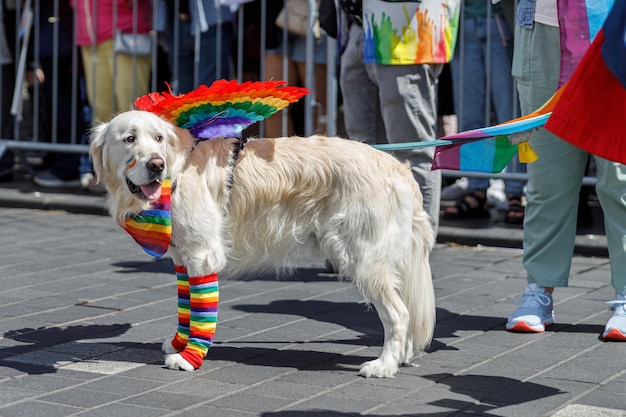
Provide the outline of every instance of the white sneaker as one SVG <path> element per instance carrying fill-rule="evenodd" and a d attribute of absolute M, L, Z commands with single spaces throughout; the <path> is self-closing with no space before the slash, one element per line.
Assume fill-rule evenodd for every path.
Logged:
<path fill-rule="evenodd" d="M 612 304 L 614 307 L 614 311 L 613 315 L 606 325 L 603 334 L 603 339 L 614 341 L 626 341 L 626 294 L 618 294 L 616 300 L 607 302 L 607 304 Z"/>
<path fill-rule="evenodd" d="M 553 300 L 550 294 L 545 293 L 545 289 L 534 283 L 528 285 L 524 292 L 518 295 L 520 299 L 513 302 L 520 305 L 509 317 L 506 326 L 507 330 L 515 332 L 523 332 L 528 333 L 545 331 L 545 326 L 554 323 L 553 304 Z"/>
<path fill-rule="evenodd" d="M 452 184 L 443 188 L 441 192 L 440 198 L 443 200 L 458 200 L 464 197 L 468 192 L 468 179 L 465 177 L 463 177 L 458 179 Z"/>
<path fill-rule="evenodd" d="M 51 171 L 46 170 L 38 173 L 32 178 L 34 183 L 42 187 L 55 188 L 72 188 L 80 186 L 80 182 L 78 178 L 70 180 L 64 180 L 54 175 Z"/>
<path fill-rule="evenodd" d="M 83 189 L 87 191 L 91 192 L 95 194 L 105 194 L 106 192 L 105 188 L 99 183 L 97 181 L 94 175 L 90 173 L 83 173 L 80 178 L 80 183 Z"/>

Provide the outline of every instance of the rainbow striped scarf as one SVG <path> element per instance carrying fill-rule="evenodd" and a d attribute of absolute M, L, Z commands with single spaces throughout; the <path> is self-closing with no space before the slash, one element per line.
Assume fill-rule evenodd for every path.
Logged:
<path fill-rule="evenodd" d="M 170 244 L 172 230 L 170 201 L 171 195 L 171 179 L 168 178 L 163 181 L 161 195 L 159 199 L 151 204 L 151 209 L 143 211 L 135 215 L 129 216 L 121 226 L 143 249 L 147 253 L 152 256 L 159 258 L 167 252 Z"/>

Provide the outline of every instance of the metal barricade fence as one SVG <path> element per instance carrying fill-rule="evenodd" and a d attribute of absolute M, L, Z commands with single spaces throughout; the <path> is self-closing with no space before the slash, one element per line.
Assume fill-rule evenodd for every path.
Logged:
<path fill-rule="evenodd" d="M 104 64 L 98 60 L 96 44 L 92 45 L 90 54 L 82 53 L 91 62 L 81 62 L 81 52 L 77 44 L 78 15 L 75 8 L 69 8 L 67 0 L 5 0 L 1 11 L 2 29 L 7 40 L 4 47 L 0 37 L 0 79 L 2 86 L 0 109 L 0 156 L 10 151 L 19 157 L 30 151 L 86 154 L 88 150 L 85 131 L 96 119 L 86 98 L 89 87 L 84 80 L 89 77 L 95 85 L 98 81 L 96 67 Z M 161 0 L 131 0 L 121 5 L 118 1 L 72 0 L 74 5 L 81 1 L 83 7 L 99 8 L 112 7 L 112 24 L 114 28 L 122 7 L 131 7 L 133 26 L 131 32 L 138 35 L 138 20 L 146 18 L 139 7 L 148 1 L 152 12 L 150 25 L 151 49 L 150 92 L 167 90 L 164 80 L 168 82 L 174 94 L 179 93 L 179 77 L 193 71 L 194 86 L 201 83 L 199 76 L 201 68 L 201 33 L 208 23 L 203 20 L 203 12 L 197 8 L 203 1 Z M 268 34 L 274 23 L 268 13 L 268 6 L 284 6 L 287 0 L 256 0 L 250 3 L 239 0 L 221 0 L 222 8 L 217 8 L 214 17 L 217 24 L 215 58 L 217 75 L 224 73 L 220 58 L 223 52 L 222 27 L 231 4 L 237 7 L 233 23 L 235 28 L 229 71 L 230 78 L 245 81 L 251 79 L 268 79 L 266 68 L 268 53 L 274 52 L 282 56 L 280 78 L 286 80 L 292 78 L 290 42 L 294 39 L 286 30 L 280 34 L 280 46 L 267 44 Z M 316 58 L 320 53 L 312 30 L 307 30 L 304 55 L 305 73 L 303 84 L 313 92 L 304 98 L 303 127 L 300 134 L 324 133 L 330 135 L 341 134 L 341 119 L 338 111 L 337 52 L 335 39 L 326 36 L 324 59 L 326 84 L 324 94 L 316 86 Z M 524 173 L 505 172 L 497 175 L 450 171 L 443 171 L 444 176 L 458 177 L 463 176 L 527 180 Z M 192 36 L 194 55 L 192 64 L 171 58 L 179 56 L 180 36 Z M 308 28 L 313 28 L 317 17 L 317 0 L 308 0 Z M 251 48 L 259 51 L 251 74 L 245 72 L 246 52 Z M 188 34 L 181 32 L 181 25 L 190 16 L 196 19 L 195 32 Z M 137 66 L 142 58 L 132 54 L 133 91 L 137 90 Z M 281 114 L 281 135 L 290 134 L 288 121 L 290 109 Z M 113 59 L 113 79 L 129 75 L 120 72 Z M 490 100 L 486 100 L 485 117 L 487 122 L 492 112 Z M 254 134 L 265 136 L 266 125 L 262 122 Z M 130 101 L 127 108 L 112 108 L 109 116 L 132 107 Z M 249 37 L 250 21 L 256 27 L 256 36 Z M 586 176 L 585 184 L 593 184 L 596 179 Z M 324 103 L 319 103 L 318 96 L 325 96 Z M 62 119 L 70 126 L 59 126 Z M 91 78 L 84 72 L 88 69 L 92 71 Z M 162 67 L 166 68 L 167 77 L 162 74 Z M 91 99 L 100 102 L 95 93 Z M 187 3 L 193 10 L 183 9 Z M 170 58 L 171 65 L 162 65 Z M 487 66 L 487 76 L 492 70 Z"/>

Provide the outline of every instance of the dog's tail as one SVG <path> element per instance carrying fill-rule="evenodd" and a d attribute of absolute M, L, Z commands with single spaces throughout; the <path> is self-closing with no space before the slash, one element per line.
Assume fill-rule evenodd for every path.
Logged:
<path fill-rule="evenodd" d="M 427 213 L 422 208 L 422 197 L 419 190 L 415 196 L 416 199 L 411 230 L 411 249 L 403 276 L 404 280 L 403 285 L 402 296 L 409 312 L 410 321 L 408 332 L 408 347 L 416 351 L 422 351 L 429 346 L 433 336 L 436 319 L 435 298 L 429 256 L 435 242 L 434 232 Z M 414 352 L 405 352 L 406 356 L 411 356 Z"/>

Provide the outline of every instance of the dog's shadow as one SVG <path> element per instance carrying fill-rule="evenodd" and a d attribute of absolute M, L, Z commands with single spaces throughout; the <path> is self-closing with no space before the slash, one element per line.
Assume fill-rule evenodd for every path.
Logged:
<path fill-rule="evenodd" d="M 333 339 L 333 343 L 368 346 L 382 346 L 384 336 L 382 326 L 374 307 L 368 307 L 361 303 L 345 302 L 331 302 L 320 300 L 280 300 L 265 304 L 243 304 L 230 306 L 232 309 L 254 314 L 279 314 L 298 315 L 312 320 L 334 324 L 359 333 L 354 339 Z M 436 311 L 437 320 L 433 340 L 425 352 L 434 352 L 440 350 L 459 350 L 459 348 L 446 344 L 438 339 L 445 339 L 456 338 L 459 332 L 466 331 L 486 332 L 491 331 L 505 331 L 506 318 L 500 317 L 459 314 L 437 306 Z M 569 333 L 585 333 L 601 335 L 604 327 L 600 325 L 558 323 L 551 326 L 550 331 Z M 237 343 L 246 343 L 239 339 Z M 290 341 L 296 345 L 299 341 Z M 325 341 L 318 343 L 328 343 Z"/>
<path fill-rule="evenodd" d="M 59 367 L 72 362 L 97 361 L 99 360 L 142 363 L 162 363 L 162 356 L 159 343 L 152 344 L 124 342 L 107 342 L 100 339 L 115 338 L 125 333 L 132 327 L 130 323 L 107 325 L 79 325 L 63 327 L 25 328 L 5 332 L 3 336 L 7 341 L 0 350 L 0 366 L 14 369 L 21 372 L 33 375 L 40 374 L 55 373 Z M 85 341 L 99 339 L 91 344 Z"/>
<path fill-rule="evenodd" d="M 229 308 L 259 316 L 264 314 L 273 315 L 280 314 L 300 316 L 311 320 L 343 327 L 348 331 L 349 337 L 337 337 L 305 338 L 305 330 L 280 340 L 255 336 L 238 338 L 231 342 L 217 342 L 214 348 L 209 354 L 210 358 L 254 365 L 274 367 L 291 367 L 302 370 L 356 371 L 365 360 L 375 359 L 376 352 L 369 350 L 365 353 L 334 353 L 323 345 L 342 346 L 339 351 L 351 351 L 361 346 L 379 348 L 383 343 L 384 335 L 382 325 L 374 308 L 361 303 L 351 302 L 334 302 L 319 300 L 278 300 L 265 304 L 241 304 L 228 306 Z M 443 350 L 457 350 L 457 348 L 448 346 L 434 339 L 428 351 Z M 280 344 L 287 344 L 293 347 L 282 350 L 276 346 Z M 447 309 L 438 314 L 446 315 Z"/>
<path fill-rule="evenodd" d="M 421 412 L 417 411 L 401 415 L 417 417 L 423 416 L 440 417 L 455 415 L 474 416 L 492 416 L 501 415 L 501 409 L 505 407 L 518 406 L 522 404 L 533 402 L 564 393 L 562 390 L 549 386 L 531 382 L 524 382 L 514 378 L 495 376 L 470 374 L 464 375 L 457 375 L 446 373 L 422 375 L 422 377 L 433 382 L 439 387 L 444 387 L 452 393 L 451 398 L 445 398 L 445 394 L 440 394 L 444 397 L 425 404 L 444 409 L 446 411 L 436 412 Z M 338 417 L 355 417 L 361 415 L 360 413 L 344 413 L 333 410 L 313 409 L 314 410 L 299 411 L 295 410 L 263 413 L 261 417 L 319 417 L 331 415 Z M 413 399 L 406 399 L 400 406 L 407 409 L 419 410 L 419 405 L 415 404 Z M 384 414 L 367 414 L 376 417 L 382 417 Z M 460 398 L 459 394 L 471 398 L 467 400 Z"/>

